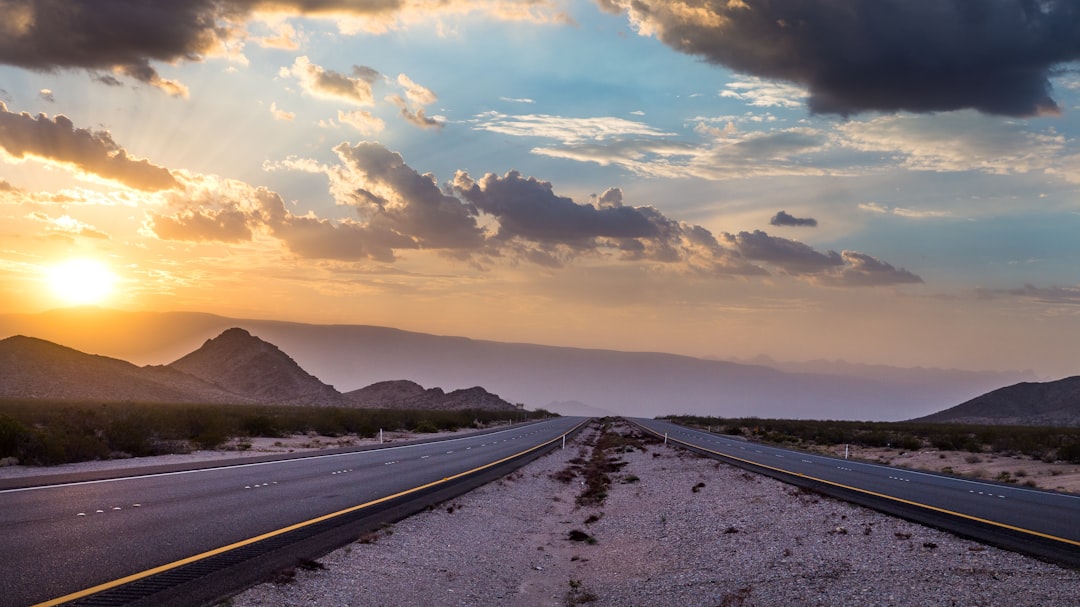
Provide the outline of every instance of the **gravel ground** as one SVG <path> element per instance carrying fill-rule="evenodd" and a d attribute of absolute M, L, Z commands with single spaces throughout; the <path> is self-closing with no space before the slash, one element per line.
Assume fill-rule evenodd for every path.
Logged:
<path fill-rule="evenodd" d="M 543 606 L 590 605 L 601 607 L 697 605 L 715 607 L 813 606 L 922 607 L 1069 607 L 1080 602 L 1080 573 L 800 490 L 769 479 L 657 444 L 617 455 L 626 465 L 613 474 L 606 501 L 597 506 L 578 506 L 575 501 L 585 488 L 580 474 L 565 484 L 553 478 L 576 461 L 588 460 L 598 431 L 589 429 L 567 446 L 504 478 L 320 558 L 318 567 L 286 572 L 225 602 L 234 607 L 277 606 Z M 572 530 L 585 542 L 569 540 Z"/>

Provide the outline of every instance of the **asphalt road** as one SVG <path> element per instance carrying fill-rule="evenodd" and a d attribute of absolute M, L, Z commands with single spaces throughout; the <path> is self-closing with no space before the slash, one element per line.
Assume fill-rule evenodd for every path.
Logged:
<path fill-rule="evenodd" d="M 0 606 L 23 606 L 48 601 L 309 520 L 432 483 L 506 458 L 563 435 L 584 420 L 580 418 L 559 418 L 497 432 L 422 444 L 258 463 L 241 463 L 224 467 L 2 490 L 0 499 Z"/>
<path fill-rule="evenodd" d="M 815 482 L 817 487 L 867 499 L 871 505 L 881 504 L 895 508 L 895 512 L 990 541 L 1010 547 L 1014 540 L 1051 547 L 1053 554 L 1041 555 L 1074 564 L 1080 561 L 1080 496 L 975 480 L 816 455 L 739 440 L 656 420 L 634 419 L 633 421 L 675 441 L 699 447 L 736 463 L 745 462 L 794 480 Z"/>

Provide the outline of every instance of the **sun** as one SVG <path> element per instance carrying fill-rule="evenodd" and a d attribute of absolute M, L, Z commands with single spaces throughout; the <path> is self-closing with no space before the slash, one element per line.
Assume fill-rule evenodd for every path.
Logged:
<path fill-rule="evenodd" d="M 101 303 L 113 292 L 118 277 L 104 264 L 94 259 L 76 258 L 56 264 L 47 270 L 47 281 L 53 293 L 69 305 L 85 305 Z"/>

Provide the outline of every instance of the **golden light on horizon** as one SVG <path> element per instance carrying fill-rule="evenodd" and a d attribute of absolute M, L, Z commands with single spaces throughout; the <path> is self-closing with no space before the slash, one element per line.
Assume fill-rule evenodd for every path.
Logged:
<path fill-rule="evenodd" d="M 54 295 L 69 305 L 85 305 L 102 303 L 114 290 L 118 278 L 104 263 L 90 258 L 74 258 L 59 263 L 47 269 L 47 282 Z"/>

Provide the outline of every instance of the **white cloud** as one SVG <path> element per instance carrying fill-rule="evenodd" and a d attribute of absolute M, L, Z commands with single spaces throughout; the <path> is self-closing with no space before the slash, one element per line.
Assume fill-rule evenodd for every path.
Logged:
<path fill-rule="evenodd" d="M 382 120 L 375 116 L 370 112 L 365 110 L 343 111 L 338 110 L 338 120 L 340 123 L 347 124 L 355 128 L 361 133 L 368 136 L 376 134 L 384 130 L 386 124 Z"/>
<path fill-rule="evenodd" d="M 287 68 L 283 67 L 279 72 L 280 77 L 292 76 L 297 79 L 304 90 L 312 96 L 366 106 L 374 104 L 372 85 L 378 72 L 362 66 L 354 66 L 352 76 L 337 72 L 312 63 L 306 55 L 296 58 L 292 66 Z"/>
<path fill-rule="evenodd" d="M 295 113 L 286 111 L 278 108 L 276 102 L 271 102 L 270 111 L 275 120 L 284 121 L 293 121 L 297 117 Z"/>
<path fill-rule="evenodd" d="M 892 154 L 905 167 L 914 170 L 946 172 L 973 171 L 996 174 L 1019 174 L 1051 168 L 1066 146 L 1066 138 L 1052 131 L 1032 132 L 1021 122 L 1003 120 L 968 111 L 934 115 L 898 115 L 884 116 L 865 121 L 853 121 L 837 126 L 844 146 L 859 151 Z"/>
<path fill-rule="evenodd" d="M 772 81 L 756 77 L 747 77 L 730 82 L 724 86 L 727 88 L 719 93 L 721 97 L 738 99 L 756 107 L 772 107 L 795 108 L 803 106 L 808 95 L 807 91 L 800 87 L 789 84 Z"/>
<path fill-rule="evenodd" d="M 492 111 L 475 116 L 474 123 L 476 129 L 516 136 L 544 137 L 570 143 L 589 141 L 600 141 L 633 136 L 658 137 L 669 137 L 675 135 L 643 123 L 615 117 L 597 117 L 579 118 L 556 116 L 543 114 L 509 115 Z"/>

